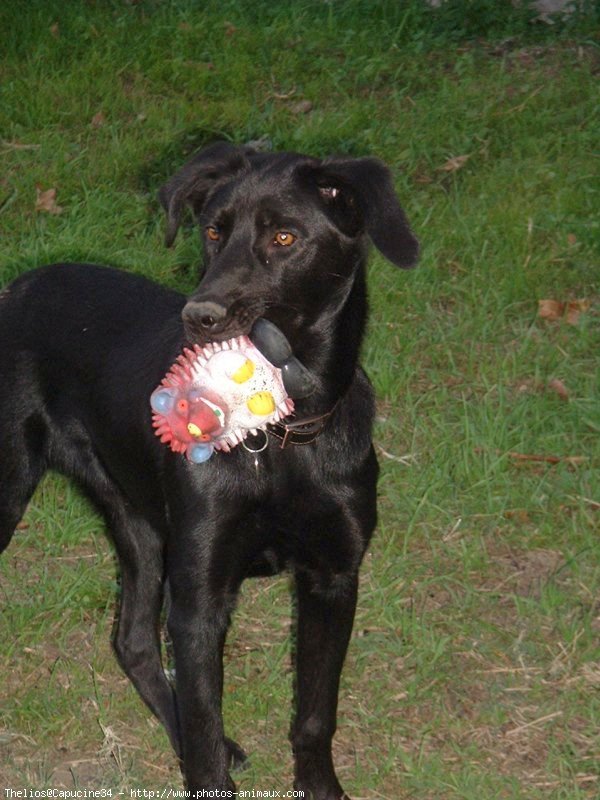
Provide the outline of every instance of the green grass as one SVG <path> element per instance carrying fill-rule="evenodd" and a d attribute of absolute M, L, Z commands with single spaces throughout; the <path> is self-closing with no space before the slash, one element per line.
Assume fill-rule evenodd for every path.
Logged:
<path fill-rule="evenodd" d="M 171 252 L 162 248 L 163 224 L 155 196 L 160 183 L 197 147 L 219 136 L 240 142 L 267 136 L 275 147 L 325 154 L 379 155 L 391 165 L 400 197 L 424 247 L 420 267 L 412 273 L 399 272 L 374 252 L 370 269 L 372 318 L 363 357 L 380 399 L 376 438 L 382 464 L 379 529 L 364 567 L 360 606 L 342 685 L 335 761 L 342 781 L 353 798 L 580 800 L 600 793 L 600 549 L 599 220 L 598 162 L 600 39 L 596 8 L 550 27 L 533 22 L 506 3 L 452 1 L 433 13 L 415 2 L 206 2 L 27 2 L 12 1 L 0 8 L 4 36 L 0 80 L 0 285 L 42 262 L 81 259 L 113 264 L 186 291 L 195 286 L 198 238 L 188 230 Z M 118 669 L 109 648 L 116 583 L 115 564 L 100 521 L 71 485 L 51 475 L 36 494 L 18 534 L 0 564 L 0 787 L 156 788 L 181 784 L 164 734 Z M 287 579 L 246 584 L 227 648 L 225 713 L 228 730 L 251 752 L 252 766 L 238 778 L 240 788 L 288 790 L 292 778 L 287 736 L 291 685 Z M 591 304 L 574 325 L 538 317 L 538 300 L 584 300 Z M 56 188 L 61 215 L 35 211 L 36 188 Z M 566 400 L 550 387 L 556 378 L 568 389 Z M 464 156 L 460 169 L 446 170 L 449 160 Z"/>

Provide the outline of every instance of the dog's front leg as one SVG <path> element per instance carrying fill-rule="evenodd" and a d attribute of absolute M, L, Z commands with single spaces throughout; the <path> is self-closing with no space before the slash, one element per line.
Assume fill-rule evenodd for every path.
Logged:
<path fill-rule="evenodd" d="M 310 575 L 298 572 L 296 576 L 297 606 L 296 651 L 296 685 L 295 690 L 296 714 L 292 727 L 291 738 L 295 760 L 295 788 L 304 791 L 307 800 L 348 800 L 338 781 L 333 767 L 331 746 L 336 727 L 337 703 L 340 676 L 353 624 L 357 596 L 358 578 L 356 574 L 346 576 L 324 586 Z"/>
<path fill-rule="evenodd" d="M 231 607 L 223 596 L 209 588 L 208 581 L 201 580 L 187 561 L 179 568 L 169 571 L 171 590 L 171 605 L 168 622 L 168 629 L 173 645 L 175 664 L 177 702 L 182 744 L 182 767 L 187 789 L 192 793 L 207 790 L 234 791 L 235 787 L 228 773 L 229 757 L 225 742 L 221 709 L 223 681 L 223 651 Z"/>

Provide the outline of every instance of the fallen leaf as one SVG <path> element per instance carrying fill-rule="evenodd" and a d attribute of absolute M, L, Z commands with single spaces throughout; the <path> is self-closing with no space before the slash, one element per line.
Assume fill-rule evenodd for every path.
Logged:
<path fill-rule="evenodd" d="M 537 462 L 551 464 L 565 463 L 574 466 L 584 463 L 589 460 L 587 456 L 565 456 L 538 454 L 529 454 L 512 451 L 505 452 L 500 450 L 494 451 L 499 455 L 505 455 L 509 458 L 517 462 Z M 475 448 L 475 453 L 483 453 L 488 452 L 483 448 Z"/>
<path fill-rule="evenodd" d="M 565 400 L 569 400 L 570 394 L 564 383 L 558 378 L 554 378 L 549 381 L 548 385 L 548 389 L 554 392 L 560 397 Z"/>
<path fill-rule="evenodd" d="M 521 524 L 527 524 L 531 522 L 531 517 L 526 509 L 514 509 L 512 510 L 508 510 L 504 512 L 504 517 L 507 519 L 513 520 Z"/>
<path fill-rule="evenodd" d="M 433 183 L 433 178 L 424 172 L 417 172 L 414 177 L 415 182 L 421 184 L 428 184 Z"/>
<path fill-rule="evenodd" d="M 290 91 L 286 92 L 275 92 L 271 95 L 274 99 L 281 100 L 287 100 L 294 96 L 296 92 L 296 88 L 294 86 Z"/>
<path fill-rule="evenodd" d="M 36 196 L 35 211 L 49 213 L 57 216 L 63 212 L 63 207 L 58 205 L 56 201 L 57 192 L 56 188 L 51 188 L 47 190 L 42 190 L 40 186 L 36 184 Z"/>
<path fill-rule="evenodd" d="M 292 105 L 290 109 L 291 113 L 296 115 L 301 114 L 305 114 L 311 111 L 313 107 L 312 101 L 308 100 L 302 100 Z"/>
<path fill-rule="evenodd" d="M 565 308 L 565 304 L 551 299 L 538 300 L 538 316 L 549 321 L 557 321 L 562 318 Z"/>
<path fill-rule="evenodd" d="M 39 144 L 24 144 L 17 141 L 9 141 L 0 139 L 0 144 L 2 149 L 11 150 L 32 150 L 41 148 Z"/>
<path fill-rule="evenodd" d="M 507 455 L 512 459 L 516 461 L 525 461 L 540 462 L 552 464 L 558 464 L 562 459 L 558 456 L 534 454 L 526 454 L 515 452 L 508 452 Z"/>
<path fill-rule="evenodd" d="M 98 111 L 94 116 L 91 121 L 91 126 L 97 129 L 101 127 L 105 124 L 106 119 L 103 111 Z"/>
<path fill-rule="evenodd" d="M 511 458 L 517 461 L 526 461 L 539 462 L 551 464 L 558 464 L 562 462 L 574 465 L 583 463 L 588 460 L 586 456 L 561 456 L 534 454 L 526 454 L 515 452 L 508 452 L 507 455 Z"/>
<path fill-rule="evenodd" d="M 568 324 L 576 325 L 582 312 L 586 312 L 590 307 L 590 301 L 583 299 L 567 302 L 567 309 L 565 319 Z"/>
<path fill-rule="evenodd" d="M 564 319 L 569 325 L 577 325 L 581 313 L 588 311 L 592 303 L 588 300 L 584 298 L 566 302 L 562 302 L 551 299 L 538 300 L 538 316 L 541 318 L 551 322 L 555 322 Z"/>
<path fill-rule="evenodd" d="M 454 172 L 462 168 L 467 161 L 470 157 L 470 154 L 454 157 L 447 160 L 442 166 L 438 167 L 438 171 Z"/>

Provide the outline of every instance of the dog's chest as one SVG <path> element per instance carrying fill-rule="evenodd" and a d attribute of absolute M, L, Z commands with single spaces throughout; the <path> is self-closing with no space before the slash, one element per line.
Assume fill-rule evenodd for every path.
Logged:
<path fill-rule="evenodd" d="M 188 514 L 193 508 L 195 537 L 203 538 L 202 546 L 220 574 L 227 573 L 234 584 L 238 578 L 256 575 L 272 574 L 287 568 L 305 568 L 324 574 L 337 574 L 351 571 L 358 566 L 365 545 L 360 518 L 372 518 L 374 510 L 362 512 L 361 508 L 371 505 L 371 492 L 363 493 L 355 484 L 323 468 L 323 460 L 315 457 L 309 446 L 282 453 L 269 446 L 266 453 L 253 454 L 240 447 L 228 454 L 216 454 L 207 465 L 184 466 L 189 481 L 185 504 Z M 190 506 L 189 497 L 194 495 L 196 499 Z M 368 484 L 371 474 L 363 476 Z"/>
<path fill-rule="evenodd" d="M 276 491 L 255 505 L 245 521 L 241 518 L 236 528 L 239 550 L 247 552 L 246 562 L 249 566 L 248 574 L 261 574 L 277 572 L 287 568 L 305 568 L 322 573 L 339 573 L 349 571 L 360 558 L 364 543 L 356 534 L 355 520 L 343 499 L 342 494 L 334 493 L 315 482 L 305 480 Z M 257 564 L 262 564 L 262 569 L 256 573 Z"/>

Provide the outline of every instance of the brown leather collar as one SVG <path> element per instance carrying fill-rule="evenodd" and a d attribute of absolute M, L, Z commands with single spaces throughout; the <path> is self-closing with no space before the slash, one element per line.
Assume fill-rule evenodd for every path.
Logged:
<path fill-rule="evenodd" d="M 290 445 L 304 445 L 313 443 L 324 430 L 330 418 L 339 404 L 336 403 L 334 407 L 330 411 L 325 414 L 311 416 L 289 422 L 279 422 L 269 425 L 267 429 L 270 434 L 281 440 L 280 448 L 284 449 Z"/>

